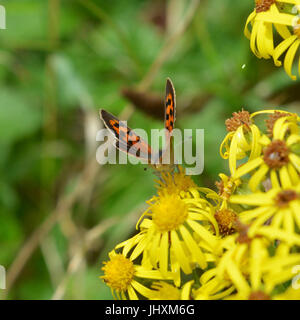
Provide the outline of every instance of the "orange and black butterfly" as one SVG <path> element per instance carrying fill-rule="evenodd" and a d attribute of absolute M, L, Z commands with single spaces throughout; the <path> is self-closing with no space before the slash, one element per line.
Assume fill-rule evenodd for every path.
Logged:
<path fill-rule="evenodd" d="M 114 135 L 116 148 L 128 154 L 146 161 L 151 165 L 151 158 L 153 163 L 154 158 L 154 165 L 155 169 L 159 169 L 162 165 L 161 160 L 164 153 L 168 148 L 172 148 L 171 143 L 171 135 L 174 128 L 176 113 L 176 99 L 174 87 L 169 77 L 166 82 L 165 109 L 165 116 L 164 123 L 166 131 L 166 146 L 164 150 L 160 150 L 155 153 L 152 149 L 150 145 L 139 136 L 123 122 L 110 113 L 104 110 L 100 110 L 100 116 L 106 127 Z M 164 168 L 168 170 L 168 165 L 163 165 Z"/>

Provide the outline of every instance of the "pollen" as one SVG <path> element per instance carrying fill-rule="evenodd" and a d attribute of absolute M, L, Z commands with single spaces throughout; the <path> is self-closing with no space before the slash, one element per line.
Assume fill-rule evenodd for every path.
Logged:
<path fill-rule="evenodd" d="M 276 197 L 275 199 L 277 206 L 281 208 L 283 207 L 287 207 L 291 201 L 298 199 L 299 199 L 299 194 L 293 190 L 284 190 L 280 192 L 279 192 Z"/>
<path fill-rule="evenodd" d="M 188 216 L 188 205 L 184 201 L 180 199 L 178 195 L 170 194 L 172 195 L 167 195 L 160 197 L 158 201 L 153 204 L 150 209 L 152 213 L 153 222 L 156 226 L 161 232 L 176 230 L 178 227 L 184 223 Z"/>
<path fill-rule="evenodd" d="M 250 116 L 250 114 L 248 111 L 242 110 L 243 111 L 235 112 L 234 111 L 232 118 L 226 120 L 225 123 L 227 130 L 227 131 L 232 132 L 236 131 L 242 124 L 247 130 L 250 130 L 250 126 L 252 123 Z"/>
<path fill-rule="evenodd" d="M 216 211 L 215 216 L 215 218 L 218 224 L 219 228 L 220 234 L 224 236 L 232 234 L 236 232 L 236 227 L 237 217 L 236 213 L 232 210 L 228 209 L 224 209 L 222 210 Z"/>
<path fill-rule="evenodd" d="M 165 282 L 157 282 L 152 285 L 153 290 L 154 289 L 155 289 L 151 298 L 153 300 L 180 300 L 180 290 L 175 287 L 172 285 Z"/>
<path fill-rule="evenodd" d="M 285 142 L 281 140 L 274 140 L 265 148 L 263 152 L 264 156 L 263 157 L 264 161 L 268 166 L 269 168 L 274 169 L 279 169 L 285 165 L 289 163 L 289 149 Z"/>
<path fill-rule="evenodd" d="M 277 1 L 273 0 L 255 0 L 256 8 L 255 6 L 256 13 L 268 11 L 270 9 L 271 5 L 275 3 Z"/>
<path fill-rule="evenodd" d="M 135 271 L 133 263 L 129 259 L 125 258 L 122 254 L 118 254 L 113 256 L 110 261 L 104 262 L 104 266 L 101 268 L 104 272 L 104 276 L 101 277 L 104 281 L 110 288 L 119 292 L 126 291 L 130 285 L 133 279 Z"/>

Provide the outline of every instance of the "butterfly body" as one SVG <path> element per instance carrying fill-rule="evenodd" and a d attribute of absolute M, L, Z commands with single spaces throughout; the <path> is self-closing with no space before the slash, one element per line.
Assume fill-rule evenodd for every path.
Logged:
<path fill-rule="evenodd" d="M 103 121 L 106 128 L 114 135 L 116 148 L 123 152 L 146 161 L 154 170 L 158 175 L 163 172 L 169 171 L 174 171 L 175 166 L 173 162 L 173 157 L 172 132 L 174 128 L 176 113 L 175 91 L 171 81 L 168 77 L 166 84 L 165 105 L 165 115 L 164 120 L 166 145 L 165 149 L 161 150 L 156 153 L 152 150 L 151 146 L 146 142 L 123 122 L 110 113 L 104 110 L 100 110 L 100 116 Z M 168 151 L 170 154 L 170 163 L 166 164 L 162 162 L 163 157 Z"/>

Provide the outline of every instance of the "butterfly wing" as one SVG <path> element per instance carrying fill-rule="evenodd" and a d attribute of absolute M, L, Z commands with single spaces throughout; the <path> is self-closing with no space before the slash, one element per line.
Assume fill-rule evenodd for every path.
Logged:
<path fill-rule="evenodd" d="M 105 126 L 114 136 L 116 140 L 115 146 L 121 151 L 141 159 L 147 160 L 151 159 L 152 150 L 148 143 L 147 143 L 131 129 L 127 126 L 120 120 L 110 113 L 102 109 L 100 112 L 100 116 Z"/>
<path fill-rule="evenodd" d="M 165 134 L 166 143 L 165 148 L 159 152 L 160 162 L 162 162 L 162 158 L 170 152 L 170 160 L 172 164 L 174 159 L 173 152 L 173 139 L 171 135 L 174 128 L 175 123 L 176 111 L 176 98 L 175 91 L 174 87 L 170 78 L 167 78 L 166 84 L 165 101 L 165 126 L 166 136 Z"/>
<path fill-rule="evenodd" d="M 170 134 L 173 131 L 175 122 L 176 112 L 176 99 L 174 87 L 171 80 L 168 77 L 166 84 L 165 104 L 165 130 L 166 128 Z"/>

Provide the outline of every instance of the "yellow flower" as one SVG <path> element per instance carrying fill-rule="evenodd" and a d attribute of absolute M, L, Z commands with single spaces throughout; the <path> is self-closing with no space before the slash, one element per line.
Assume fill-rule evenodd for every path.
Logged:
<path fill-rule="evenodd" d="M 239 242 L 233 245 L 238 239 L 236 235 L 227 237 L 224 241 L 224 245 L 227 249 L 217 264 L 215 273 L 216 277 L 220 281 L 227 280 L 231 282 L 235 289 L 232 295 L 226 297 L 225 299 L 248 299 L 253 300 L 272 299 L 275 297 L 277 288 L 284 283 L 290 280 L 294 277 L 292 270 L 293 266 L 300 263 L 300 254 L 296 253 L 291 254 L 282 249 L 280 244 L 272 257 L 269 252 L 270 243 L 263 238 L 248 238 L 248 242 Z"/>
<path fill-rule="evenodd" d="M 292 115 L 288 115 L 278 119 L 274 124 L 272 141 L 267 135 L 262 135 L 257 144 L 261 147 L 254 146 L 254 148 L 264 149 L 261 155 L 252 159 L 250 157 L 248 162 L 242 165 L 236 170 L 232 176 L 233 179 L 238 179 L 251 172 L 251 177 L 248 184 L 251 190 L 252 191 L 256 191 L 267 178 L 270 178 L 272 187 L 276 188 L 281 186 L 287 188 L 298 183 L 299 183 L 300 162 L 300 158 L 297 154 L 297 150 L 300 141 L 299 130 L 296 117 Z M 235 147 L 235 153 L 237 152 Z"/>
<path fill-rule="evenodd" d="M 220 152 L 221 156 L 225 159 L 229 159 L 229 168 L 232 176 L 236 170 L 237 161 L 246 158 L 248 155 L 250 160 L 254 159 L 260 155 L 261 149 L 260 145 L 258 143 L 260 136 L 260 132 L 257 126 L 252 122 L 251 117 L 248 111 L 243 110 L 237 113 L 233 113 L 233 118 L 226 120 L 226 127 L 229 132 L 223 141 L 220 147 Z M 223 151 L 225 148 L 225 152 Z"/>
<path fill-rule="evenodd" d="M 144 268 L 143 266 L 134 265 L 134 263 L 123 254 L 119 254 L 112 250 L 109 254 L 110 261 L 103 262 L 104 266 L 102 268 L 104 275 L 100 277 L 111 289 L 112 295 L 116 298 L 125 300 L 123 299 L 137 300 L 140 296 L 147 297 L 152 294 L 152 290 L 141 284 L 141 279 L 153 279 L 158 280 L 163 279 L 161 275 L 158 271 Z"/>
<path fill-rule="evenodd" d="M 285 39 L 289 33 L 288 26 L 292 26 L 295 16 L 292 12 L 286 13 L 281 8 L 282 3 L 293 4 L 295 5 L 300 4 L 300 0 L 279 0 L 281 1 L 273 0 L 255 0 L 255 8 L 248 18 L 245 26 L 244 33 L 247 38 L 250 39 L 250 47 L 254 54 L 259 58 L 270 59 L 274 52 L 274 39 L 273 28 Z M 252 29 L 249 29 L 250 25 Z"/>
<path fill-rule="evenodd" d="M 174 173 L 168 172 L 163 172 L 162 171 L 160 180 L 156 180 L 158 192 L 158 196 L 162 196 L 166 194 L 170 194 L 183 195 L 191 189 L 193 189 L 197 188 L 197 186 L 190 176 L 186 176 L 185 174 L 185 170 L 181 166 L 177 166 L 179 171 Z"/>
<path fill-rule="evenodd" d="M 140 225 L 140 233 L 134 237 L 118 245 L 117 248 L 123 247 L 124 252 L 131 252 L 130 256 L 132 260 L 143 254 L 143 263 L 148 264 L 149 260 L 152 267 L 159 270 L 163 276 L 172 272 L 174 278 L 174 282 L 178 287 L 180 284 L 180 269 L 186 274 L 190 274 L 195 265 L 199 265 L 201 269 L 206 269 L 208 261 L 212 261 L 218 245 L 218 225 L 214 217 L 214 210 L 212 206 L 208 201 L 201 197 L 199 191 L 192 189 L 189 193 L 189 197 L 181 198 L 177 195 L 173 194 L 161 196 L 151 203 L 144 215 L 150 216 L 151 219 L 145 218 Z"/>
<path fill-rule="evenodd" d="M 244 195 L 232 195 L 229 202 L 236 204 L 251 206 L 251 209 L 239 213 L 239 217 L 243 223 L 251 224 L 249 233 L 251 237 L 256 233 L 257 229 L 263 226 L 269 221 L 269 227 L 281 229 L 292 235 L 296 233 L 300 228 L 300 184 L 296 187 L 291 187 L 287 189 L 273 188 L 267 192 L 261 192 Z"/>
<path fill-rule="evenodd" d="M 296 19 L 294 23 L 293 28 L 293 33 L 289 33 L 288 37 L 287 37 L 279 44 L 277 46 L 274 51 L 273 57 L 275 65 L 279 67 L 282 65 L 282 62 L 278 59 L 286 52 L 284 59 L 284 68 L 286 72 L 291 78 L 292 80 L 296 80 L 297 76 L 292 74 L 292 69 L 299 48 L 300 42 L 300 19 L 298 18 Z M 300 60 L 298 63 L 298 73 L 300 73 Z"/>

